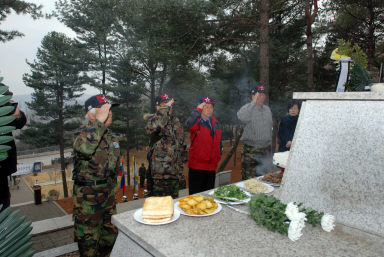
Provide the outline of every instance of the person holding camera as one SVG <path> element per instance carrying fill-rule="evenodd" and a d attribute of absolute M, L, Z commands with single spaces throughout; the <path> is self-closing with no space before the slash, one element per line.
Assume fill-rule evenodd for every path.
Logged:
<path fill-rule="evenodd" d="M 8 151 L 0 153 L 1 155 L 7 158 L 0 162 L 0 205 L 2 205 L 0 212 L 10 206 L 10 197 L 11 197 L 9 189 L 8 180 L 8 176 L 9 176 L 17 171 L 17 155 L 15 141 L 11 140 L 10 142 L 3 144 L 9 146 L 12 148 Z M 27 121 L 26 117 L 24 112 L 20 111 L 17 103 L 12 101 L 5 105 L 16 107 L 15 108 L 14 111 L 7 115 L 15 117 L 15 119 L 10 123 L 6 126 L 13 126 L 17 129 L 23 128 Z M 13 95 L 13 93 L 9 90 L 3 95 Z M 2 83 L 0 83 L 0 87 L 7 86 Z M 10 133 L 6 134 L 8 136 L 13 136 L 11 131 Z"/>

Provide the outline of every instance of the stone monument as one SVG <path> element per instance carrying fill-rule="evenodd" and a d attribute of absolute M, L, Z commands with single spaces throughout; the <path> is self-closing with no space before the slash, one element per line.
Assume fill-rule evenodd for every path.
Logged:
<path fill-rule="evenodd" d="M 352 228 L 382 237 L 384 236 L 384 93 L 374 92 L 338 92 L 318 93 L 294 93 L 293 99 L 305 100 L 302 106 L 281 188 L 281 200 L 286 203 L 291 201 L 302 202 L 306 206 L 335 215 L 337 222 Z"/>

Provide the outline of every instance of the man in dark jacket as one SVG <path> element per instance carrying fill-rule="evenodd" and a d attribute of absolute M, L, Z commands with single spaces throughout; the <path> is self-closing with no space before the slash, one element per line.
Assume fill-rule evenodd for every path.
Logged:
<path fill-rule="evenodd" d="M 288 115 L 282 118 L 282 119 L 279 126 L 278 135 L 280 141 L 279 148 L 279 152 L 289 151 L 290 150 L 294 134 L 298 119 L 299 109 L 299 103 L 296 101 L 291 101 L 288 105 Z"/>
<path fill-rule="evenodd" d="M 140 188 L 143 188 L 144 186 L 145 179 L 146 175 L 146 169 L 144 165 L 144 164 L 143 162 L 140 168 L 139 168 L 140 184 Z"/>
<path fill-rule="evenodd" d="M 11 147 L 10 151 L 0 153 L 0 155 L 7 157 L 8 158 L 0 162 L 0 205 L 3 205 L 0 212 L 10 206 L 10 193 L 8 183 L 8 176 L 17 171 L 17 159 L 16 146 L 14 140 L 4 144 Z M 17 129 L 21 129 L 26 123 L 26 117 L 24 112 L 20 111 L 16 104 L 15 111 L 9 116 L 13 116 L 17 118 L 6 126 L 13 126 Z M 4 95 L 13 95 L 13 92 L 7 91 Z M 6 86 L 2 83 L 0 83 L 0 87 Z M 12 136 L 12 132 L 5 135 Z"/>
<path fill-rule="evenodd" d="M 215 179 L 217 166 L 222 154 L 221 149 L 222 151 L 221 136 L 222 132 L 220 123 L 215 118 L 213 115 L 214 107 L 215 103 L 211 97 L 205 97 L 201 98 L 197 107 L 191 114 L 186 123 L 186 125 L 190 132 L 190 138 L 191 142 L 189 152 L 188 164 L 189 170 L 189 174 L 188 178 L 189 184 L 189 194 L 193 194 L 214 188 Z"/>

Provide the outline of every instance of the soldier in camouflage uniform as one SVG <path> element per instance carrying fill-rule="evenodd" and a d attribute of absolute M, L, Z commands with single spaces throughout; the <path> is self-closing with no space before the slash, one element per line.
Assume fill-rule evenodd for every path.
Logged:
<path fill-rule="evenodd" d="M 246 180 L 253 177 L 263 175 L 271 168 L 272 160 L 270 152 L 271 152 L 272 130 L 272 114 L 270 108 L 266 105 L 264 105 L 265 95 L 264 86 L 260 85 L 256 85 L 251 91 L 252 101 L 244 105 L 237 113 L 238 119 L 245 125 L 241 140 L 243 141 L 242 164 L 242 180 Z"/>
<path fill-rule="evenodd" d="M 120 152 L 118 140 L 109 132 L 108 127 L 112 121 L 111 105 L 107 100 L 104 95 L 98 95 L 90 98 L 85 102 L 85 109 L 90 120 L 88 124 L 81 127 L 80 132 L 75 135 L 74 146 L 74 166 L 73 175 L 74 185 L 73 189 L 74 209 L 73 213 L 75 236 L 75 240 L 78 244 L 80 256 L 109 256 L 115 242 L 117 235 L 117 229 L 111 222 L 111 216 L 116 213 L 115 193 L 117 189 L 117 176 L 119 168 Z"/>
<path fill-rule="evenodd" d="M 172 115 L 172 107 L 174 100 L 169 98 L 168 94 L 164 94 L 156 98 L 156 113 L 144 117 L 147 121 L 146 130 L 151 136 L 150 150 L 149 157 L 151 172 L 153 180 L 153 188 L 151 194 L 153 196 L 165 196 L 170 195 L 174 198 L 178 198 L 179 186 L 179 175 L 183 168 L 183 164 L 186 160 L 186 147 L 184 143 L 184 132 L 183 127 L 178 118 Z"/>

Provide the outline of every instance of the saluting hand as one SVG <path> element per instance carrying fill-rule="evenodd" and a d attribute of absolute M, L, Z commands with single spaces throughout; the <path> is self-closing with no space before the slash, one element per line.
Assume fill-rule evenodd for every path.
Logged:
<path fill-rule="evenodd" d="M 256 103 L 257 101 L 257 96 L 256 95 L 258 94 L 253 94 L 252 97 L 252 101 Z"/>
<path fill-rule="evenodd" d="M 204 107 L 206 103 L 204 102 L 202 103 L 196 106 L 198 107 L 196 108 L 203 109 L 203 107 Z"/>
<path fill-rule="evenodd" d="M 173 98 L 164 105 L 171 107 L 172 107 L 173 103 L 174 103 L 174 99 Z"/>
<path fill-rule="evenodd" d="M 101 108 L 96 108 L 96 119 L 100 121 L 102 123 L 104 123 L 108 117 L 110 108 L 111 108 L 111 104 L 105 104 L 100 107 Z"/>

